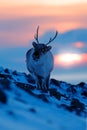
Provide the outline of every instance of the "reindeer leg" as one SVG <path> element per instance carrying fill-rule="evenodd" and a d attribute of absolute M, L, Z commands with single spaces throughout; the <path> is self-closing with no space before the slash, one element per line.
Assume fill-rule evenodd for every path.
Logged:
<path fill-rule="evenodd" d="M 43 89 L 42 83 L 42 79 L 43 80 L 41 76 L 37 76 L 37 89 Z"/>
<path fill-rule="evenodd" d="M 48 78 L 43 78 L 42 81 L 42 89 L 47 91 L 49 88 L 49 80 L 50 76 L 46 77 Z"/>
<path fill-rule="evenodd" d="M 44 77 L 42 80 L 42 89 L 45 90 L 46 90 L 46 79 Z"/>
<path fill-rule="evenodd" d="M 41 76 L 35 76 L 37 77 L 36 80 L 37 89 L 42 90 L 48 90 L 49 88 L 49 84 L 50 74 L 46 79 Z"/>
<path fill-rule="evenodd" d="M 50 81 L 50 74 L 46 79 L 46 89 L 48 90 L 49 89 Z"/>

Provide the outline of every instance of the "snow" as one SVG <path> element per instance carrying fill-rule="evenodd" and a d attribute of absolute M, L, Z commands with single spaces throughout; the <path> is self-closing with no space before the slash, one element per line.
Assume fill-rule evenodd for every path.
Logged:
<path fill-rule="evenodd" d="M 4 90 L 5 94 L 7 95 L 8 99 L 6 104 L 2 104 L 4 103 L 0 102 L 0 130 L 86 130 L 86 118 L 83 116 L 79 116 L 74 113 L 76 112 L 70 112 L 58 106 L 62 103 L 70 104 L 70 102 L 64 100 L 64 97 L 61 98 L 61 101 L 52 96 L 50 96 L 49 92 L 47 93 L 43 93 L 50 102 L 49 103 L 45 102 L 41 99 L 34 96 L 33 95 L 26 92 L 20 88 L 17 87 L 13 81 L 19 79 L 20 79 L 20 82 L 27 83 L 29 83 L 28 82 L 24 74 L 13 75 L 11 71 L 10 73 L 14 79 L 12 80 L 11 81 L 11 90 Z M 77 93 L 76 97 L 82 101 L 86 104 L 86 99 L 83 99 L 79 96 L 81 95 Z M 33 93 L 38 95 L 42 93 L 40 91 L 35 89 L 36 90 L 32 90 Z M 63 93 L 64 95 L 64 90 L 67 89 L 67 84 L 61 84 L 61 87 L 64 87 Z M 56 87 L 55 85 L 51 84 L 52 89 L 53 88 Z M 0 71 L 2 71 L 4 75 L 5 73 L 3 72 L 5 71 L 0 68 Z M 59 90 L 60 92 L 63 90 Z"/>
<path fill-rule="evenodd" d="M 64 130 L 74 130 L 78 129 L 81 130 L 85 130 L 85 120 L 83 118 L 77 117 L 77 116 L 63 110 L 61 110 L 57 108 L 52 105 L 47 104 L 39 100 L 38 100 L 31 96 L 29 96 L 23 92 L 22 91 L 22 96 L 24 95 L 24 97 L 22 97 L 27 103 L 27 104 L 20 103 L 19 101 L 16 101 L 10 97 L 12 99 L 9 99 L 9 104 L 6 106 L 2 106 L 2 109 L 0 109 L 0 128 L 2 128 L 2 130 L 20 130 L 18 129 L 25 130 L 29 130 L 27 129 L 34 130 L 42 130 L 46 129 L 49 130 L 59 130 L 57 129 Z M 29 112 L 29 108 L 34 108 L 36 111 L 36 113 L 33 113 Z M 11 116 L 10 114 L 9 116 L 8 111 L 12 111 L 13 113 Z M 27 97 L 29 99 L 26 101 Z M 2 110 L 3 108 L 3 112 Z"/>

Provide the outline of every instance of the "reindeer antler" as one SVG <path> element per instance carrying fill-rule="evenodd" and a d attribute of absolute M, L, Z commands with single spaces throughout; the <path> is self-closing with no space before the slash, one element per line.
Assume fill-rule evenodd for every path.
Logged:
<path fill-rule="evenodd" d="M 38 35 L 39 30 L 39 26 L 38 25 L 35 36 L 34 37 L 37 43 L 40 44 L 39 42 Z M 58 33 L 57 30 L 54 36 L 54 37 L 49 39 L 48 43 L 45 44 L 47 45 L 51 42 L 57 37 Z"/>
<path fill-rule="evenodd" d="M 58 33 L 57 30 L 54 37 L 49 39 L 48 43 L 45 44 L 47 45 L 51 42 L 57 37 Z"/>
<path fill-rule="evenodd" d="M 39 44 L 38 35 L 39 27 L 38 25 L 35 36 L 34 37 L 38 44 Z"/>

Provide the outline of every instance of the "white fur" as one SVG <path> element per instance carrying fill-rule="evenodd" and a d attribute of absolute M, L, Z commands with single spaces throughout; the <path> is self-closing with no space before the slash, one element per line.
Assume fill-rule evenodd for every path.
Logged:
<path fill-rule="evenodd" d="M 26 55 L 26 60 L 27 68 L 35 79 L 37 88 L 40 89 L 48 89 L 49 87 L 50 86 L 46 84 L 50 84 L 49 83 L 50 74 L 53 68 L 54 62 L 52 53 L 49 51 L 46 53 L 42 55 L 41 56 L 38 60 L 34 60 L 32 54 L 33 56 L 34 50 L 33 48 L 29 50 Z M 41 81 L 39 81 L 40 79 L 38 79 L 38 76 L 42 77 L 41 78 Z M 40 85 L 41 82 L 42 85 Z"/>
<path fill-rule="evenodd" d="M 45 78 L 46 77 L 49 75 L 53 68 L 53 62 L 54 64 L 53 60 L 53 56 L 51 52 L 49 51 L 45 54 L 41 56 L 39 60 L 37 61 L 34 60 L 32 56 L 32 55 L 34 51 L 33 47 L 31 50 L 32 51 L 28 53 L 26 59 L 27 67 L 30 72 L 31 70 L 31 73 L 34 73 Z"/>

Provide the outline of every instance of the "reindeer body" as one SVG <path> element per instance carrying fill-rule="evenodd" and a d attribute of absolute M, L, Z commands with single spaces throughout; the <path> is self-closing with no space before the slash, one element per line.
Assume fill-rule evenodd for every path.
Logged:
<path fill-rule="evenodd" d="M 26 57 L 27 68 L 31 74 L 32 74 L 35 79 L 36 83 L 38 89 L 48 89 L 49 87 L 49 82 L 50 74 L 53 68 L 54 62 L 52 53 L 49 51 L 47 53 L 43 54 L 38 58 L 34 59 L 33 55 L 35 52 L 35 51 L 33 48 L 31 49 L 27 52 Z"/>
<path fill-rule="evenodd" d="M 39 27 L 37 29 L 37 32 L 34 38 L 35 38 L 36 42 L 34 42 L 32 43 L 33 47 L 32 49 L 31 47 L 31 49 L 27 51 L 26 56 L 26 63 L 28 71 L 32 74 L 35 79 L 36 83 L 36 85 L 37 89 L 41 89 L 48 90 L 49 88 L 49 84 L 50 74 L 52 70 L 54 65 L 54 61 L 53 56 L 50 50 L 51 50 L 52 47 L 47 45 L 49 44 L 49 43 L 53 41 L 56 37 L 57 35 L 57 30 L 55 36 L 52 38 L 50 38 L 49 42 L 45 44 L 39 43 L 38 37 L 38 33 Z"/>

